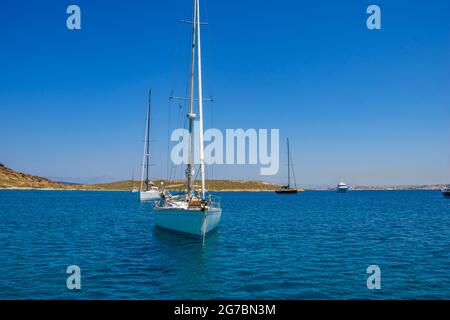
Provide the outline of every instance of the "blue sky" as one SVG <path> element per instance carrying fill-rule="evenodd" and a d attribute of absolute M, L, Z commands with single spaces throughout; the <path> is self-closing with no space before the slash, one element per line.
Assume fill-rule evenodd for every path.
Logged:
<path fill-rule="evenodd" d="M 450 148 L 450 3 L 446 1 L 273 1 L 237 0 L 219 1 L 203 0 L 202 17 L 210 23 L 203 30 L 203 43 L 205 96 L 213 95 L 216 103 L 206 106 L 206 125 L 221 128 L 280 128 L 281 138 L 290 137 L 297 179 L 300 185 L 332 185 L 342 178 L 354 185 L 442 183 L 446 181 Z M 153 91 L 152 138 L 154 177 L 166 177 L 169 97 L 172 90 L 178 95 L 184 95 L 189 55 L 189 26 L 177 21 L 191 16 L 191 1 L 55 1 L 29 1 L 19 0 L 0 4 L 0 162 L 18 170 L 59 179 L 89 182 L 130 178 L 133 167 L 138 172 L 141 159 L 147 92 L 150 87 Z M 282 170 L 278 176 L 261 177 L 257 166 L 215 166 L 213 178 L 263 179 L 281 183 L 287 174 Z M 380 5 L 382 14 L 382 30 L 372 32 L 366 28 L 366 7 L 371 4 Z M 69 31 L 66 27 L 66 7 L 78 3 L 82 12 L 82 31 Z M 172 103 L 172 120 L 178 108 Z"/>

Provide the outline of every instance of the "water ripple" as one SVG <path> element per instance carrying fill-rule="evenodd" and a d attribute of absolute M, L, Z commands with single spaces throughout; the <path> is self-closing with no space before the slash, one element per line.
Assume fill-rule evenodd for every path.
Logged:
<path fill-rule="evenodd" d="M 295 196 L 282 197 L 269 193 L 222 193 L 223 217 L 219 228 L 208 235 L 204 248 L 198 238 L 175 233 L 154 227 L 151 205 L 139 202 L 135 195 L 127 192 L 84 192 L 0 191 L 0 299 L 298 299 L 450 299 L 450 275 L 447 271 L 450 260 L 450 202 L 435 191 L 374 191 L 339 194 L 332 192 L 305 192 Z M 82 291 L 74 292 L 66 288 L 66 267 L 73 264 L 80 265 L 82 272 Z M 382 270 L 382 291 L 372 291 L 366 288 L 366 267 L 372 264 L 378 264 Z"/>

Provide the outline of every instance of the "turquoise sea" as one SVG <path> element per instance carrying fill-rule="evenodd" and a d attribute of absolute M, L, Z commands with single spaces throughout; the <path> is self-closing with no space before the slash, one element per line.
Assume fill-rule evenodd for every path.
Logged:
<path fill-rule="evenodd" d="M 163 230 L 155 227 L 150 203 L 139 203 L 137 193 L 124 192 L 29 191 L 0 191 L 0 299 L 450 299 L 450 199 L 443 198 L 439 191 L 355 191 L 344 194 L 308 191 L 295 196 L 266 193 L 221 193 L 223 210 L 222 221 L 217 229 L 208 235 L 204 247 L 198 238 Z M 66 268 L 70 265 L 78 265 L 81 269 L 81 291 L 68 291 Z M 381 268 L 381 290 L 368 290 L 366 268 L 374 264 Z"/>

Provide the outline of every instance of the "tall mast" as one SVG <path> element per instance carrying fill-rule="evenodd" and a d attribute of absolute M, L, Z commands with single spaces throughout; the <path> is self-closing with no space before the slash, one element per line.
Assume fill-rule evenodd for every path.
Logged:
<path fill-rule="evenodd" d="M 289 138 L 287 138 L 287 145 L 288 161 L 288 187 L 290 187 L 290 153 L 289 142 Z"/>
<path fill-rule="evenodd" d="M 200 18 L 200 6 L 199 4 L 200 0 L 197 0 L 197 21 L 196 21 L 198 29 L 197 28 L 198 58 L 198 90 L 199 112 L 199 126 L 200 160 L 201 182 L 201 195 L 204 200 L 205 198 L 205 167 L 204 150 L 203 113 L 202 83 L 202 72 L 201 67 L 202 69 L 201 58 L 201 48 L 200 25 L 201 27 Z"/>
<path fill-rule="evenodd" d="M 149 130 L 150 124 L 149 126 L 150 120 L 150 102 L 147 110 L 146 125 L 144 143 L 144 151 L 142 163 L 141 178 L 141 183 L 140 190 L 143 191 L 144 189 L 144 181 L 147 185 L 146 185 L 146 190 L 148 189 L 148 184 L 147 184 L 148 180 L 148 164 L 149 150 L 148 152 L 149 146 L 149 134 L 150 128 Z M 146 180 L 144 180 L 144 175 L 147 167 L 147 171 Z M 150 93 L 151 95 L 151 91 L 150 89 Z"/>
<path fill-rule="evenodd" d="M 149 162 L 150 152 L 149 153 L 150 146 L 150 122 L 151 102 L 151 94 L 152 92 L 150 88 L 149 93 L 148 107 L 147 124 L 147 130 L 146 134 L 147 138 L 146 145 L 146 181 L 145 179 L 146 190 L 149 190 Z"/>
<path fill-rule="evenodd" d="M 190 98 L 189 111 L 187 115 L 189 122 L 189 156 L 188 163 L 186 171 L 187 185 L 187 191 L 188 197 L 192 197 L 194 190 L 194 157 L 193 153 L 194 147 L 193 133 L 194 123 L 196 116 L 194 112 L 194 87 L 195 65 L 196 34 L 196 27 L 197 5 L 197 0 L 193 1 L 192 37 L 191 60 L 190 88 Z"/>

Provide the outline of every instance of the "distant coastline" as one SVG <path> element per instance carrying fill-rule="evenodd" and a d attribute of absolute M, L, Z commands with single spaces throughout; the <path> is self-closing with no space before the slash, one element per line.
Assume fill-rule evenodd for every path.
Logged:
<path fill-rule="evenodd" d="M 49 179 L 15 171 L 0 164 L 0 190 L 35 190 L 60 191 L 65 190 L 70 191 L 74 190 L 83 191 L 124 191 L 131 190 L 133 182 L 130 180 L 108 183 L 92 184 L 78 184 L 53 181 Z M 210 180 L 206 182 L 206 189 L 213 192 L 271 192 L 280 188 L 280 185 L 270 183 L 261 181 L 223 180 Z M 409 185 L 387 186 L 354 186 L 349 189 L 355 191 L 382 190 L 386 191 L 407 190 L 439 190 L 443 186 L 439 184 L 434 184 L 430 185 Z M 154 180 L 155 185 L 164 187 L 170 190 L 182 190 L 184 187 L 183 181 Z M 297 189 L 300 191 L 327 191 L 334 190 L 334 187 L 318 187 L 316 188 L 306 187 Z M 141 182 L 139 181 L 134 181 L 134 185 L 139 187 Z"/>

